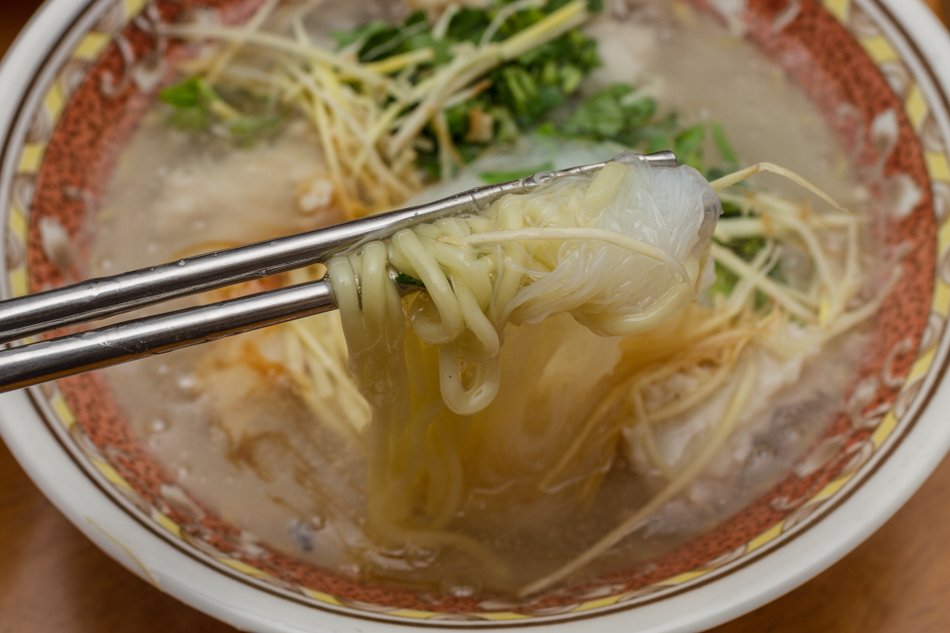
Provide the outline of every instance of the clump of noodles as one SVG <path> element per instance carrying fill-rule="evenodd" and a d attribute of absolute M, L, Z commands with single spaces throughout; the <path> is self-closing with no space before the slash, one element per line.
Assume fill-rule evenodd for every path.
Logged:
<path fill-rule="evenodd" d="M 486 585 L 531 595 L 567 578 L 616 547 L 712 467 L 728 441 L 762 415 L 762 405 L 799 380 L 806 364 L 833 340 L 873 315 L 894 279 L 869 291 L 859 244 L 860 220 L 796 175 L 768 163 L 746 169 L 708 185 L 695 171 L 615 163 L 594 178 L 564 181 L 530 196 L 505 198 L 482 214 L 422 226 L 329 263 L 356 379 L 373 406 L 373 421 L 364 428 L 368 439 L 367 526 L 376 542 L 406 541 L 439 557 L 440 565 L 479 562 Z M 564 512 L 594 504 L 619 459 L 653 483 L 641 506 L 611 518 L 613 527 L 556 567 L 513 570 L 503 562 L 507 549 L 484 545 L 482 535 L 497 533 L 508 525 L 545 525 L 564 520 Z M 727 188 L 761 171 L 777 172 L 828 202 L 835 210 L 818 213 L 809 205 L 754 191 Z M 708 259 L 736 276 L 735 286 L 724 295 L 695 299 Z M 390 268 L 422 281 L 427 292 L 403 297 L 387 276 Z M 787 279 L 770 274 L 789 252 L 809 262 L 805 273 Z M 744 261 L 723 244 L 752 236 L 764 239 L 761 251 Z M 720 201 L 713 190 L 743 209 L 742 215 L 717 222 Z M 518 550 L 518 537 L 512 533 L 506 546 Z M 528 529 L 523 538 L 544 536 Z"/>
<path fill-rule="evenodd" d="M 616 450 L 599 444 L 568 468 L 563 489 L 538 501 L 536 493 L 542 467 L 573 444 L 572 421 L 586 414 L 589 401 L 616 358 L 617 337 L 644 332 L 665 322 L 695 298 L 720 208 L 718 197 L 699 173 L 687 167 L 660 168 L 630 158 L 609 164 L 595 175 L 564 178 L 529 194 L 507 196 L 477 215 L 450 218 L 404 230 L 384 242 L 369 243 L 356 252 L 331 259 L 327 267 L 350 353 L 350 367 L 374 414 L 365 431 L 367 458 L 367 527 L 377 541 L 439 551 L 449 548 L 480 564 L 490 585 L 511 587 L 507 566 L 473 534 L 447 529 L 464 509 L 482 505 L 486 522 L 500 515 L 488 508 L 547 506 L 549 511 L 590 492 L 609 467 Z M 402 298 L 391 271 L 419 281 L 425 289 Z M 508 326 L 516 330 L 503 355 L 501 337 Z M 518 370 L 534 377 L 518 388 Z M 575 374 L 582 364 L 590 366 L 582 379 Z M 552 391 L 565 395 L 562 400 L 550 398 Z M 511 451 L 497 449 L 503 440 Z"/>
<path fill-rule="evenodd" d="M 596 333 L 611 336 L 626 336 L 654 328 L 694 298 L 708 252 L 709 238 L 720 212 L 719 199 L 699 173 L 688 167 L 658 168 L 634 159 L 608 163 L 595 177 L 579 176 L 563 179 L 533 193 L 505 197 L 480 214 L 447 219 L 401 231 L 386 242 L 369 243 L 356 253 L 332 259 L 327 266 L 357 374 L 365 377 L 370 395 L 388 393 L 400 368 L 374 363 L 363 369 L 360 359 L 382 344 L 396 352 L 404 320 L 403 303 L 389 273 L 391 269 L 420 281 L 426 290 L 410 297 L 405 306 L 413 332 L 422 342 L 439 347 L 439 375 L 443 400 L 454 413 L 473 414 L 489 405 L 498 391 L 498 355 L 505 324 L 535 324 L 565 312 Z M 388 354 L 389 362 L 398 362 L 397 354 Z"/>
<path fill-rule="evenodd" d="M 862 217 L 845 211 L 795 175 L 770 165 L 755 166 L 706 185 L 694 171 L 617 163 L 595 176 L 555 183 L 528 196 L 504 198 L 483 213 L 424 225 L 333 260 L 328 267 L 341 310 L 284 326 L 283 376 L 317 421 L 366 468 L 364 480 L 354 476 L 354 498 L 332 489 L 321 472 L 308 480 L 320 497 L 334 523 L 359 525 L 359 537 L 347 541 L 347 554 L 367 576 L 533 595 L 582 572 L 597 573 L 638 556 L 654 530 L 670 530 L 673 512 L 709 504 L 709 483 L 742 469 L 741 439 L 771 423 L 775 404 L 819 371 L 834 339 L 872 316 L 893 280 L 876 279 L 860 244 Z M 827 210 L 734 184 L 762 170 L 779 172 L 831 204 Z M 702 289 L 712 264 L 733 274 L 735 284 L 715 295 Z M 750 238 L 762 240 L 756 254 L 742 258 L 732 242 Z M 712 190 L 739 212 L 715 221 L 719 204 Z M 289 280 L 296 283 L 324 275 L 316 268 Z M 526 549 L 545 552 L 544 557 L 518 557 Z M 407 295 L 414 278 L 426 288 Z M 392 272 L 402 273 L 401 286 L 393 284 Z M 734 491 L 720 486 L 720 501 Z M 848 361 L 836 356 L 832 368 Z"/>

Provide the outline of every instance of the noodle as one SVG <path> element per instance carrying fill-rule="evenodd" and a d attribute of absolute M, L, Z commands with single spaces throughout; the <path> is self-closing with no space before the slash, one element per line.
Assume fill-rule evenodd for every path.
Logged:
<path fill-rule="evenodd" d="M 443 401 L 455 413 L 469 415 L 486 408 L 498 391 L 498 356 L 501 332 L 507 324 L 535 323 L 564 311 L 600 334 L 620 336 L 648 330 L 668 318 L 695 296 L 698 275 L 706 257 L 707 237 L 719 207 L 701 176 L 687 168 L 668 169 L 616 162 L 608 164 L 595 178 L 574 177 L 535 194 L 507 197 L 479 216 L 449 219 L 396 233 L 385 246 L 375 242 L 355 254 L 334 258 L 327 267 L 336 292 L 351 348 L 357 355 L 385 336 L 381 327 L 393 328 L 402 315 L 388 273 L 390 266 L 421 281 L 426 290 L 409 300 L 410 325 L 421 341 L 439 347 L 440 382 Z M 654 228 L 660 212 L 668 214 L 663 220 L 681 240 L 676 242 Z M 682 191 L 675 203 L 661 210 L 657 207 L 672 187 Z"/>
<path fill-rule="evenodd" d="M 353 372 L 374 410 L 369 432 L 368 527 L 379 542 L 431 542 L 439 534 L 463 536 L 451 526 L 471 495 L 486 491 L 499 509 L 531 501 L 532 494 L 589 505 L 615 461 L 618 443 L 634 447 L 666 482 L 645 504 L 568 562 L 516 590 L 522 595 L 538 592 L 576 572 L 620 542 L 707 469 L 742 419 L 755 413 L 771 392 L 760 388 L 763 354 L 783 354 L 791 361 L 873 313 L 876 301 L 845 312 L 855 291 L 855 221 L 824 217 L 847 233 L 849 249 L 840 275 L 822 243 L 805 220 L 763 207 L 757 227 L 771 226 L 796 237 L 815 264 L 815 289 L 806 293 L 769 276 L 781 252 L 769 242 L 749 262 L 709 240 L 720 207 L 705 182 L 689 168 L 667 169 L 614 161 L 592 178 L 572 178 L 531 194 L 506 197 L 478 215 L 447 219 L 406 230 L 330 261 L 327 269 L 339 304 Z M 563 313 L 599 336 L 621 336 L 623 354 L 610 375 L 583 387 L 580 407 L 560 422 L 528 415 L 507 396 L 500 404 L 502 336 L 507 326 L 536 326 L 538 340 L 554 338 L 544 330 Z M 694 303 L 707 256 L 740 278 L 726 301 L 711 308 Z M 675 449 L 659 441 L 658 430 L 711 407 L 708 435 L 699 446 Z M 401 297 L 393 278 L 415 277 L 425 290 Z M 748 310 L 757 292 L 773 301 L 774 310 L 763 315 Z M 524 369 L 557 367 L 544 353 L 536 359 L 525 356 Z M 536 393 L 557 393 L 542 374 L 534 379 Z M 796 351 L 783 351 L 782 339 L 803 337 Z M 824 198 L 824 194 L 795 174 L 791 180 Z M 750 168 L 719 182 L 731 183 L 756 172 Z M 508 448 L 494 458 L 482 447 L 497 451 L 501 436 Z M 837 297 L 833 302 L 813 298 L 811 292 Z M 503 454 L 516 456 L 516 462 L 502 463 Z M 473 543 L 455 545 L 472 554 Z M 512 416 L 497 415 L 511 406 Z"/>

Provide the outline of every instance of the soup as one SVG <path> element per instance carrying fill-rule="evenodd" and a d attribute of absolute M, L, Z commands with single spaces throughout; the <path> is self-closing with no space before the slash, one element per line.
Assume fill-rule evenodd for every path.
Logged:
<path fill-rule="evenodd" d="M 495 181 L 611 158 L 624 150 L 672 149 L 716 187 L 725 213 L 714 228 L 701 220 L 683 235 L 634 214 L 637 239 L 684 267 L 662 290 L 684 281 L 690 296 L 638 330 L 603 326 L 603 295 L 522 317 L 493 303 L 505 272 L 517 272 L 516 290 L 535 288 L 559 263 L 591 248 L 570 292 L 558 286 L 544 295 L 559 306 L 600 283 L 602 292 L 643 277 L 642 260 L 624 258 L 586 233 L 500 236 L 497 207 L 468 222 L 417 229 L 425 253 L 450 249 L 475 270 L 471 282 L 450 281 L 451 295 L 487 318 L 477 356 L 466 357 L 472 342 L 458 344 L 449 362 L 439 357 L 447 312 L 432 303 L 437 275 L 451 276 L 448 261 L 426 271 L 389 243 L 372 248 L 414 291 L 390 301 L 389 317 L 370 316 L 365 294 L 332 313 L 108 371 L 107 375 L 136 432 L 189 493 L 243 531 L 250 547 L 269 546 L 346 575 L 467 595 L 496 592 L 524 595 L 647 560 L 715 526 L 787 474 L 837 409 L 862 349 L 861 332 L 889 281 L 868 255 L 873 217 L 843 152 L 811 105 L 756 52 L 713 18 L 679 2 L 614 3 L 597 12 L 583 2 L 525 3 L 413 13 L 389 4 L 309 13 L 307 4 L 266 3 L 246 31 L 202 22 L 173 28 L 173 35 L 211 42 L 167 89 L 126 150 L 99 218 L 90 274 L 101 275 L 312 228 Z M 590 202 L 593 187 L 624 171 L 606 172 L 532 198 L 542 213 L 574 198 Z M 363 249 L 329 263 L 331 280 L 340 293 L 347 274 L 357 274 L 359 292 L 372 279 L 360 272 L 371 252 Z M 813 182 L 764 176 L 745 183 L 740 166 L 765 160 L 780 164 Z M 324 266 L 285 275 L 274 283 L 289 284 L 323 277 Z M 523 208 L 513 209 L 523 228 L 551 229 Z M 624 309 L 647 312 L 659 303 L 659 291 Z M 511 47 L 502 62 L 483 52 L 494 44 Z M 484 354 L 494 331 L 498 350 Z M 843 211 L 817 189 L 859 214 Z"/>

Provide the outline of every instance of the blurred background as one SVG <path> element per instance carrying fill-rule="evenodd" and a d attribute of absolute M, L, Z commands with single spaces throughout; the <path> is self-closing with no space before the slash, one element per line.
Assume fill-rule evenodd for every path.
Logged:
<path fill-rule="evenodd" d="M 16 34 L 29 17 L 42 2 L 42 0 L 0 0 L 1 7 L 0 12 L 0 52 L 4 51 Z M 924 0 L 927 5 L 945 20 L 950 19 L 950 0 Z"/>

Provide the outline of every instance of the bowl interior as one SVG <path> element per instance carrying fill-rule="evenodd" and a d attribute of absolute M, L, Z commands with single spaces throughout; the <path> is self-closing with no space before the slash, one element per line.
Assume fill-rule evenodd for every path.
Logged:
<path fill-rule="evenodd" d="M 46 423 L 85 472 L 148 530 L 210 566 L 263 589 L 318 607 L 411 621 L 456 622 L 563 619 L 645 604 L 711 581 L 753 561 L 789 541 L 842 502 L 899 443 L 929 398 L 922 386 L 941 369 L 934 361 L 943 341 L 948 296 L 944 279 L 950 276 L 946 260 L 938 262 L 938 246 L 943 246 L 950 195 L 950 160 L 937 122 L 947 116 L 946 102 L 928 101 L 908 63 L 918 55 L 889 35 L 896 24 L 880 2 L 750 1 L 736 18 L 744 25 L 745 34 L 798 84 L 825 115 L 843 145 L 849 148 L 860 178 L 890 211 L 884 220 L 887 249 L 899 254 L 903 274 L 881 307 L 867 352 L 845 402 L 797 469 L 726 522 L 644 566 L 611 573 L 595 581 L 555 590 L 519 602 L 413 591 L 357 581 L 246 541 L 239 530 L 189 495 L 133 435 L 104 378 L 91 373 L 32 390 L 33 400 Z M 123 2 L 92 1 L 55 45 L 45 68 L 22 101 L 18 121 L 25 134 L 8 138 L 6 156 L 13 161 L 5 225 L 7 290 L 13 297 L 74 281 L 79 270 L 61 267 L 43 245 L 42 224 L 53 220 L 65 229 L 81 261 L 90 252 L 90 228 L 120 151 L 185 50 L 159 33 L 156 26 L 199 8 L 219 11 L 223 21 L 242 22 L 260 3 L 253 0 L 139 0 Z M 696 0 L 696 9 L 713 12 L 715 3 Z"/>

